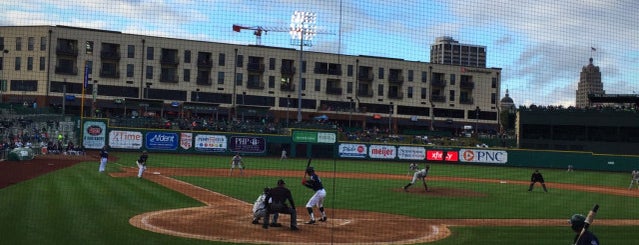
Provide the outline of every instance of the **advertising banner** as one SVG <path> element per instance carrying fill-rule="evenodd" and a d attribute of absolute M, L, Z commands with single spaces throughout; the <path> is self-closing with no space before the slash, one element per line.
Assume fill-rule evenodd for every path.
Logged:
<path fill-rule="evenodd" d="M 317 135 L 317 142 L 320 143 L 325 143 L 332 144 L 336 142 L 337 140 L 337 138 L 336 133 L 328 132 L 318 132 Z"/>
<path fill-rule="evenodd" d="M 265 152 L 266 148 L 266 140 L 262 137 L 235 136 L 231 136 L 229 144 L 229 151 L 235 152 L 246 153 L 261 153 Z"/>
<path fill-rule="evenodd" d="M 431 161 L 442 161 L 444 158 L 444 151 L 442 150 L 428 150 L 427 153 L 426 160 Z"/>
<path fill-rule="evenodd" d="M 369 152 L 369 157 L 375 159 L 395 159 L 397 153 L 396 152 L 396 147 L 394 146 L 380 145 L 370 145 Z"/>
<path fill-rule="evenodd" d="M 193 138 L 192 133 L 187 133 L 183 132 L 181 133 L 180 134 L 180 146 L 182 149 L 187 150 L 191 148 L 193 143 L 192 144 Z"/>
<path fill-rule="evenodd" d="M 426 151 L 424 147 L 417 147 L 399 146 L 397 150 L 397 155 L 399 159 L 406 160 L 424 160 L 426 157 Z"/>
<path fill-rule="evenodd" d="M 146 148 L 150 150 L 177 150 L 178 140 L 177 133 L 153 132 L 146 132 L 146 138 L 145 142 L 146 144 Z"/>
<path fill-rule="evenodd" d="M 294 142 L 303 143 L 322 143 L 331 144 L 336 143 L 337 139 L 336 133 L 332 132 L 320 132 L 312 131 L 294 130 L 292 134 L 292 138 Z"/>
<path fill-rule="evenodd" d="M 366 158 L 367 152 L 367 148 L 365 144 L 340 144 L 339 147 L 338 151 L 339 157 L 346 158 Z"/>
<path fill-rule="evenodd" d="M 106 125 L 104 122 L 94 121 L 85 121 L 83 127 L 83 138 L 82 145 L 87 149 L 101 149 L 105 146 L 106 138 Z"/>
<path fill-rule="evenodd" d="M 462 149 L 459 151 L 460 161 L 463 162 L 486 163 L 492 163 L 503 164 L 507 163 L 507 152 L 505 151 L 486 150 L 476 149 Z"/>
<path fill-rule="evenodd" d="M 130 149 L 141 149 L 143 141 L 142 133 L 137 131 L 124 131 L 114 130 L 109 132 L 109 145 L 111 148 Z"/>
<path fill-rule="evenodd" d="M 202 152 L 222 152 L 226 151 L 227 145 L 227 140 L 226 136 L 222 135 L 212 135 L 200 134 L 195 136 L 195 150 Z"/>

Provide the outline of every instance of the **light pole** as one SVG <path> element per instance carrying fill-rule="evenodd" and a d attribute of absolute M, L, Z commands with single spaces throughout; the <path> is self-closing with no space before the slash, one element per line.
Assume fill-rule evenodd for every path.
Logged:
<path fill-rule="evenodd" d="M 195 99 L 198 104 L 195 105 L 195 115 L 197 119 L 198 116 L 198 112 L 199 98 L 199 93 L 200 89 L 198 89 L 200 88 L 196 89 Z"/>
<path fill-rule="evenodd" d="M 392 122 L 393 106 L 393 102 L 390 102 L 389 108 L 389 112 L 388 129 L 389 135 L 392 134 Z"/>
<path fill-rule="evenodd" d="M 62 116 L 66 115 L 65 114 L 66 102 L 66 94 L 67 84 L 67 80 L 68 79 L 64 78 L 63 86 L 63 90 L 62 105 Z"/>
<path fill-rule="evenodd" d="M 478 124 L 480 109 L 478 105 L 475 110 L 476 117 L 475 132 L 476 136 L 478 136 Z"/>
<path fill-rule="evenodd" d="M 92 90 L 92 100 L 91 113 L 91 117 L 96 117 L 96 99 L 98 91 L 98 80 L 93 80 L 94 84 Z"/>
<path fill-rule="evenodd" d="M 8 86 L 4 79 L 5 61 L 5 54 L 10 52 L 8 51 L 10 50 L 3 49 L 2 54 L 2 74 L 0 77 L 0 103 L 4 102 L 3 101 L 2 93 L 3 93 L 6 88 L 6 86 Z"/>
<path fill-rule="evenodd" d="M 349 130 L 350 130 L 352 126 L 351 124 L 352 118 L 353 108 L 354 110 L 353 105 L 353 101 L 354 101 L 351 97 L 350 101 L 349 106 L 350 104 L 349 113 Z"/>
<path fill-rule="evenodd" d="M 287 95 L 287 102 L 286 117 L 286 126 L 289 127 L 289 117 L 290 101 L 290 95 Z"/>
<path fill-rule="evenodd" d="M 297 121 L 300 122 L 302 121 L 302 88 L 301 84 L 302 80 L 303 64 L 303 47 L 306 45 L 311 47 L 311 41 L 316 33 L 316 19 L 317 15 L 313 12 L 295 11 L 291 18 L 291 22 L 290 26 L 291 30 L 289 33 L 293 41 L 299 39 L 299 48 L 300 46 L 299 55 L 300 62 L 299 69 L 298 95 L 297 116 Z"/>

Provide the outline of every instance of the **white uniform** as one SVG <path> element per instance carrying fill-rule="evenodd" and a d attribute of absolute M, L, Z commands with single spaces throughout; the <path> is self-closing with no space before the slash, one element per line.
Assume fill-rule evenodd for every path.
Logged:
<path fill-rule="evenodd" d="M 638 190 L 639 188 L 639 170 L 633 170 L 632 173 L 632 179 L 629 187 L 629 191 L 632 188 L 633 184 L 637 185 Z"/>
<path fill-rule="evenodd" d="M 237 155 L 236 155 L 232 158 L 230 171 L 229 175 L 232 175 L 233 171 L 235 168 L 239 168 L 240 170 L 241 175 L 243 175 L 243 168 L 244 170 L 243 162 L 241 156 Z"/>
<path fill-rule="evenodd" d="M 281 160 L 284 159 L 288 158 L 287 157 L 287 152 L 284 148 L 281 153 Z"/>
<path fill-rule="evenodd" d="M 414 173 L 412 180 L 410 183 L 413 184 L 419 179 L 423 179 L 427 177 L 428 173 L 428 169 L 424 168 L 426 169 L 423 169 Z"/>

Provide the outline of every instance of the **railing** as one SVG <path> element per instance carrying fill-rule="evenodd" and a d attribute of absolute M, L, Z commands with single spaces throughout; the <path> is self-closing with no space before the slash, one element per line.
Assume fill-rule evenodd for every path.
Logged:
<path fill-rule="evenodd" d="M 250 89 L 263 89 L 265 85 L 265 83 L 263 82 L 247 82 L 247 88 Z"/>
<path fill-rule="evenodd" d="M 163 65 L 173 66 L 177 66 L 179 63 L 177 55 L 162 55 L 160 59 L 160 63 Z M 199 66 L 199 63 L 198 64 Z"/>
<path fill-rule="evenodd" d="M 211 68 L 213 67 L 213 63 L 211 59 L 198 59 L 197 64 L 198 67 L 203 68 Z"/>
<path fill-rule="evenodd" d="M 265 70 L 265 65 L 260 63 L 248 63 L 247 66 L 247 70 L 250 72 L 254 72 L 263 73 Z"/>
<path fill-rule="evenodd" d="M 391 83 L 402 83 L 404 82 L 404 78 L 403 75 L 399 74 L 391 74 L 388 79 L 389 79 L 390 84 Z"/>
<path fill-rule="evenodd" d="M 433 95 L 432 97 L 432 101 L 435 102 L 445 102 L 446 100 L 446 96 L 437 95 Z"/>
<path fill-rule="evenodd" d="M 327 94 L 340 95 L 342 94 L 342 88 L 327 88 L 326 91 Z"/>
<path fill-rule="evenodd" d="M 199 85 L 212 85 L 212 79 L 210 78 L 206 78 L 198 77 L 196 80 L 196 84 Z"/>
<path fill-rule="evenodd" d="M 56 66 L 55 68 L 55 72 L 56 74 L 71 75 L 76 75 L 78 74 L 78 70 L 77 67 L 66 67 Z"/>
<path fill-rule="evenodd" d="M 371 72 L 360 72 L 359 76 L 358 74 L 358 79 L 361 81 L 373 81 L 374 79 L 374 74 Z"/>
<path fill-rule="evenodd" d="M 118 51 L 108 50 L 102 50 L 100 54 L 101 59 L 112 60 L 120 60 L 121 58 L 121 56 L 119 52 Z"/>
<path fill-rule="evenodd" d="M 177 75 L 166 75 L 162 74 L 160 78 L 160 82 L 174 83 L 178 83 L 178 79 L 179 80 Z"/>
<path fill-rule="evenodd" d="M 100 70 L 99 76 L 102 78 L 118 78 L 120 77 L 120 73 L 118 71 L 106 70 L 108 71 Z"/>
<path fill-rule="evenodd" d="M 388 98 L 397 99 L 402 99 L 403 97 L 403 92 L 398 92 L 394 93 L 390 93 L 388 94 Z"/>
<path fill-rule="evenodd" d="M 474 87 L 474 82 L 470 81 L 461 81 L 460 84 L 460 88 L 465 89 L 473 89 Z"/>
<path fill-rule="evenodd" d="M 295 74 L 296 71 L 295 66 L 282 66 L 280 70 L 281 74 L 286 75 L 291 75 Z"/>
<path fill-rule="evenodd" d="M 78 56 L 78 52 L 77 48 L 69 47 L 58 46 L 56 49 L 56 53 L 57 55 L 74 56 Z"/>
<path fill-rule="evenodd" d="M 446 85 L 446 81 L 444 80 L 439 79 L 435 79 L 431 81 L 431 85 L 437 87 L 445 87 Z"/>
<path fill-rule="evenodd" d="M 373 92 L 370 90 L 358 90 L 357 93 L 358 96 L 363 97 L 373 97 Z"/>
<path fill-rule="evenodd" d="M 280 90 L 283 91 L 295 91 L 295 85 L 293 84 L 283 84 L 281 85 L 280 86 Z"/>

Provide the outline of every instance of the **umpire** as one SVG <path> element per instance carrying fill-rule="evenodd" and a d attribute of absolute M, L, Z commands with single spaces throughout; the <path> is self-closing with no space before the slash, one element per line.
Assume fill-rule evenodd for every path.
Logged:
<path fill-rule="evenodd" d="M 535 183 L 538 182 L 540 183 L 543 188 L 545 192 L 547 192 L 547 188 L 546 188 L 544 179 L 542 175 L 539 171 L 540 170 L 535 170 L 531 176 L 531 182 L 528 191 L 532 191 Z"/>
<path fill-rule="evenodd" d="M 271 189 L 268 193 L 266 197 L 266 204 L 268 212 L 264 219 L 263 226 L 264 229 L 268 229 L 269 219 L 270 214 L 277 213 L 286 214 L 290 214 L 290 229 L 294 231 L 298 230 L 296 213 L 295 204 L 291 193 L 289 189 L 285 187 L 286 184 L 283 179 L 277 180 L 277 187 Z M 290 205 L 290 207 L 286 204 L 287 200 Z"/>

